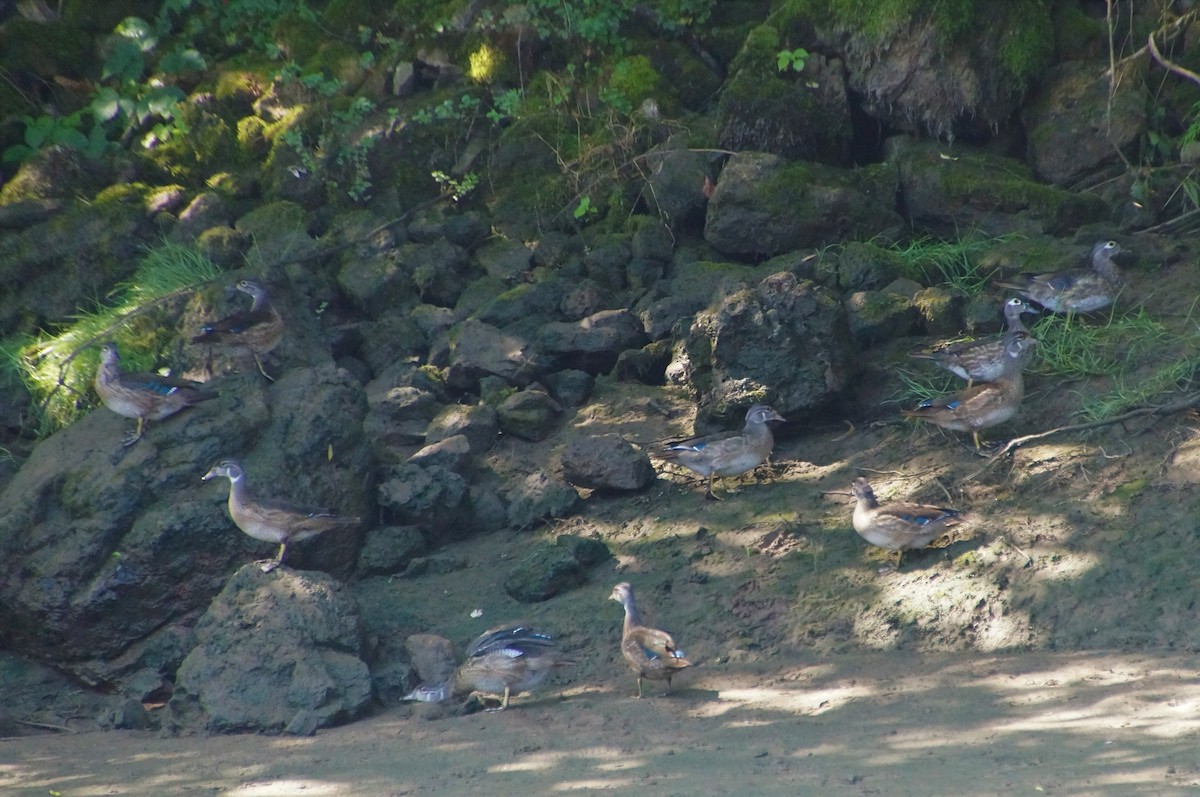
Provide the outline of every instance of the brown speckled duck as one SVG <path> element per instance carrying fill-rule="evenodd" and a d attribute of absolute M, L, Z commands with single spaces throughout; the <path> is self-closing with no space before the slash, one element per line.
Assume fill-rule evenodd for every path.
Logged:
<path fill-rule="evenodd" d="M 947 429 L 972 433 L 976 449 L 981 448 L 979 430 L 1006 422 L 1016 414 L 1024 395 L 1024 384 L 1021 369 L 1021 358 L 1026 349 L 1036 344 L 1037 340 L 1022 332 L 1006 332 L 1005 357 L 1002 373 L 993 381 L 981 383 L 955 393 L 923 401 L 914 409 L 901 411 L 905 416 L 933 423 Z"/>
<path fill-rule="evenodd" d="M 674 444 L 656 454 L 657 458 L 678 463 L 707 479 L 705 498 L 712 500 L 719 500 L 712 490 L 714 478 L 742 475 L 763 464 L 770 456 L 774 441 L 768 422 L 786 420 L 770 406 L 763 404 L 755 404 L 747 411 L 744 429 L 740 434 L 725 434 L 694 439 Z"/>
<path fill-rule="evenodd" d="M 897 502 L 880 507 L 869 481 L 860 477 L 853 481 L 852 488 L 857 501 L 852 518 L 853 527 L 859 535 L 872 544 L 897 553 L 895 567 L 899 567 L 904 551 L 923 548 L 954 526 L 962 522 L 960 511 L 952 509 L 907 502 Z"/>
<path fill-rule="evenodd" d="M 1125 283 L 1125 279 L 1114 259 L 1123 250 L 1116 241 L 1103 241 L 1095 244 L 1091 253 L 1091 267 L 1037 275 L 1031 274 L 1019 274 L 1010 281 L 997 281 L 997 285 L 1015 290 L 1025 297 L 1054 312 L 1072 312 L 1085 313 L 1105 308 L 1112 304 Z"/>
<path fill-rule="evenodd" d="M 309 539 L 327 531 L 355 527 L 360 518 L 337 515 L 329 510 L 305 506 L 281 500 L 256 498 L 251 492 L 245 472 L 237 460 L 227 459 L 217 463 L 201 478 L 205 481 L 221 476 L 229 478 L 230 486 L 228 509 L 232 520 L 246 534 L 255 539 L 280 544 L 275 559 L 259 563 L 264 572 L 269 572 L 283 563 L 289 544 Z"/>
<path fill-rule="evenodd" d="M 160 420 L 175 414 L 188 407 L 217 397 L 217 393 L 196 382 L 152 373 L 125 373 L 120 366 L 120 357 L 117 345 L 111 341 L 102 346 L 100 364 L 94 382 L 96 392 L 106 406 L 118 415 L 137 419 L 137 429 L 126 436 L 123 443 L 127 447 L 139 441 L 144 433 L 147 422 Z"/>
<path fill-rule="evenodd" d="M 235 356 L 252 356 L 262 376 L 273 381 L 263 366 L 262 358 L 276 347 L 281 340 L 284 329 L 283 319 L 271 303 L 266 288 L 258 280 L 247 278 L 238 281 L 234 287 L 252 298 L 252 303 L 249 309 L 203 325 L 200 334 L 192 338 L 192 343 L 218 346 Z"/>
<path fill-rule="evenodd" d="M 693 666 L 668 632 L 642 625 L 632 586 L 628 583 L 620 583 L 614 587 L 609 599 L 620 602 L 625 610 L 621 644 L 621 651 L 627 663 L 637 676 L 637 698 L 643 698 L 643 679 L 666 681 L 666 694 L 670 694 L 672 677 L 681 670 Z"/>
<path fill-rule="evenodd" d="M 411 654 L 415 648 L 414 663 L 418 665 L 418 675 L 427 680 L 403 699 L 437 703 L 462 695 L 499 696 L 499 705 L 492 710 L 505 710 L 512 695 L 530 691 L 538 686 L 556 669 L 576 663 L 576 659 L 561 652 L 552 636 L 526 625 L 503 625 L 487 631 L 474 640 L 467 649 L 464 662 L 454 669 L 452 660 L 446 660 L 453 647 L 443 638 L 429 634 L 418 635 L 420 641 L 410 637 L 408 646 Z M 449 671 L 450 675 L 444 678 L 442 674 Z"/>
<path fill-rule="evenodd" d="M 1012 332 L 1030 333 L 1019 317 L 1024 313 L 1036 312 L 1020 298 L 1014 297 L 1005 303 L 1006 334 L 995 335 L 971 340 L 955 341 L 938 345 L 928 350 L 909 353 L 912 358 L 929 360 L 946 370 L 968 381 L 968 387 L 973 386 L 974 382 L 989 382 L 999 378 L 1003 371 L 1006 345 Z M 1023 352 L 1022 361 L 1027 360 L 1032 351 L 1032 346 Z"/>

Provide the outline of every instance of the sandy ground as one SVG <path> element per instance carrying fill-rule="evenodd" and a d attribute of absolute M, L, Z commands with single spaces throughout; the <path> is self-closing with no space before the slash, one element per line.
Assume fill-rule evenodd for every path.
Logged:
<path fill-rule="evenodd" d="M 403 707 L 308 738 L 249 736 L 163 738 L 133 731 L 30 737 L 0 742 L 0 789 L 5 795 L 78 797 L 212 794 L 224 797 L 385 797 L 432 794 L 540 795 L 648 791 L 663 795 L 1092 795 L 1193 795 L 1200 787 L 1200 680 L 1193 657 L 1168 653 L 972 654 L 909 655 L 893 652 L 839 657 L 826 662 L 773 662 L 767 675 L 748 666 L 716 665 L 695 669 L 672 696 L 638 699 L 612 688 L 546 689 L 500 712 L 448 717 L 424 706 Z"/>

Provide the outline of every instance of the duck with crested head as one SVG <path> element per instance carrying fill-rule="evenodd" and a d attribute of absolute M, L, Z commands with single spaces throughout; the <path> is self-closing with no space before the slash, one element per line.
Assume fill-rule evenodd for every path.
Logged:
<path fill-rule="evenodd" d="M 273 350 L 280 342 L 284 329 L 283 318 L 271 303 L 265 286 L 257 279 L 245 278 L 236 282 L 234 286 L 237 290 L 250 296 L 253 302 L 249 308 L 215 321 L 205 323 L 201 328 L 200 333 L 192 338 L 192 343 L 218 346 L 235 356 L 252 356 L 261 374 L 269 380 L 274 381 L 263 366 L 262 358 Z"/>
<path fill-rule="evenodd" d="M 517 624 L 496 627 L 481 634 L 468 646 L 463 663 L 454 668 L 452 657 L 453 645 L 438 635 L 425 634 L 410 636 L 408 647 L 423 683 L 402 699 L 437 703 L 460 695 L 499 696 L 499 704 L 494 711 L 507 709 L 512 695 L 530 691 L 539 686 L 556 669 L 578 663 L 575 658 L 560 651 L 554 637 L 527 625 Z"/>
<path fill-rule="evenodd" d="M 909 353 L 911 358 L 930 360 L 940 367 L 968 381 L 968 389 L 975 383 L 993 381 L 1001 376 L 1004 367 L 1006 343 L 1010 334 L 1016 332 L 1030 334 L 1021 319 L 1021 314 L 1037 312 L 1019 297 L 1013 297 L 1005 303 L 1004 310 L 1006 333 L 970 340 L 961 340 L 939 344 L 930 349 Z M 1033 348 L 1023 351 L 1022 360 L 1027 359 Z"/>
<path fill-rule="evenodd" d="M 219 393 L 206 389 L 202 383 L 153 373 L 125 373 L 120 366 L 120 354 L 115 342 L 107 342 L 102 346 L 100 365 L 95 376 L 94 387 L 99 397 L 109 409 L 121 416 L 138 419 L 136 430 L 126 435 L 123 445 L 130 446 L 142 438 L 147 423 L 164 419 L 196 404 L 216 398 Z"/>
<path fill-rule="evenodd" d="M 637 698 L 643 698 L 643 680 L 666 680 L 666 695 L 671 693 L 671 681 L 676 673 L 692 665 L 670 634 L 665 631 L 643 625 L 631 585 L 627 583 L 620 583 L 613 588 L 610 599 L 620 602 L 624 608 L 624 620 L 622 630 L 621 647 L 622 655 L 637 677 Z"/>
<path fill-rule="evenodd" d="M 237 460 L 227 459 L 217 463 L 202 478 L 203 482 L 223 476 L 229 479 L 228 511 L 233 522 L 246 534 L 255 539 L 279 544 L 278 552 L 274 559 L 259 563 L 263 572 L 270 572 L 282 564 L 289 545 L 309 539 L 330 530 L 351 528 L 359 524 L 360 518 L 339 515 L 329 510 L 307 506 L 278 499 L 258 498 L 251 492 L 245 471 Z"/>
<path fill-rule="evenodd" d="M 655 454 L 659 459 L 677 463 L 707 479 L 706 499 L 719 500 L 712 490 L 714 478 L 743 475 L 767 461 L 773 449 L 774 439 L 768 423 L 786 420 L 770 406 L 756 403 L 747 411 L 743 432 L 736 434 L 728 433 L 689 440 L 673 444 Z"/>
<path fill-rule="evenodd" d="M 962 514 L 959 510 L 907 502 L 896 502 L 881 506 L 876 499 L 872 486 L 867 479 L 860 477 L 853 480 L 852 489 L 857 501 L 852 518 L 853 527 L 862 538 L 874 545 L 897 553 L 895 567 L 899 567 L 904 551 L 924 548 L 951 528 L 962 522 Z"/>
<path fill-rule="evenodd" d="M 1084 313 L 1100 310 L 1112 304 L 1125 284 L 1125 278 L 1114 259 L 1123 251 L 1117 241 L 1099 241 L 1091 248 L 1090 267 L 1043 274 L 1019 274 L 1009 281 L 997 281 L 996 285 L 1014 290 L 1026 298 L 1053 312 Z"/>
<path fill-rule="evenodd" d="M 911 410 L 901 410 L 904 416 L 933 423 L 947 429 L 972 433 L 976 450 L 981 448 L 979 431 L 1006 422 L 1017 413 L 1024 395 L 1024 383 L 1021 370 L 1021 359 L 1025 351 L 1037 343 L 1036 339 L 1023 332 L 1010 332 L 1005 335 L 1005 357 L 1001 373 L 994 381 L 977 384 L 958 392 L 926 400 Z"/>

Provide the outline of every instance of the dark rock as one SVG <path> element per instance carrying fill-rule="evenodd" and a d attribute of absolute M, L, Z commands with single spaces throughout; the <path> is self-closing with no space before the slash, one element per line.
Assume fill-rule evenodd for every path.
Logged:
<path fill-rule="evenodd" d="M 895 293 L 883 291 L 860 291 L 848 296 L 845 303 L 849 328 L 858 348 L 868 348 L 881 341 L 914 335 L 919 319 L 919 314 L 911 299 Z"/>
<path fill-rule="evenodd" d="M 337 275 L 337 282 L 342 291 L 354 301 L 356 305 L 369 315 L 374 316 L 389 308 L 414 304 L 416 295 L 416 287 L 413 280 L 411 268 L 397 249 L 363 256 L 355 252 L 348 252 L 343 255 L 343 265 Z"/>
<path fill-rule="evenodd" d="M 515 528 L 525 528 L 540 524 L 551 518 L 561 518 L 571 513 L 579 503 L 579 495 L 570 485 L 561 479 L 541 471 L 536 471 L 508 491 L 508 524 Z"/>
<path fill-rule="evenodd" d="M 958 335 L 964 328 L 963 309 L 966 303 L 966 297 L 960 293 L 941 287 L 932 287 L 920 290 L 913 297 L 913 302 L 917 309 L 923 322 L 927 334 L 943 337 Z"/>
<path fill-rule="evenodd" d="M 643 489 L 655 480 L 655 473 L 646 452 L 614 434 L 592 435 L 575 439 L 567 446 L 562 455 L 563 474 L 567 481 L 580 487 L 605 491 L 635 491 Z"/>
<path fill-rule="evenodd" d="M 470 445 L 467 436 L 459 434 L 451 436 L 425 446 L 408 458 L 408 463 L 424 467 L 433 466 L 438 466 L 458 473 L 466 462 L 471 452 Z"/>
<path fill-rule="evenodd" d="M 544 325 L 540 332 L 541 348 L 565 365 L 592 373 L 601 373 L 611 370 L 620 352 L 625 349 L 639 347 L 645 343 L 645 334 L 640 321 L 629 310 L 608 310 L 595 314 L 576 323 L 554 322 Z"/>
<path fill-rule="evenodd" d="M 465 251 L 460 247 L 445 240 L 436 240 L 428 244 L 411 244 L 400 247 L 399 253 L 400 261 L 411 274 L 419 296 L 424 302 L 452 308 L 469 281 L 469 262 Z"/>
<path fill-rule="evenodd" d="M 494 447 L 499 430 L 499 425 L 496 410 L 485 404 L 476 405 L 452 405 L 443 409 L 430 423 L 426 430 L 425 440 L 428 445 L 456 435 L 462 435 L 467 438 L 472 452 L 483 453 Z"/>
<path fill-rule="evenodd" d="M 608 547 L 598 536 L 592 537 L 582 537 L 575 535 L 566 534 L 557 536 L 554 544 L 565 549 L 585 568 L 608 561 L 614 557 Z"/>
<path fill-rule="evenodd" d="M 578 256 L 582 251 L 582 241 L 579 237 L 551 230 L 539 236 L 536 244 L 533 249 L 532 261 L 535 266 L 544 269 L 557 269 L 572 258 Z"/>
<path fill-rule="evenodd" d="M 301 708 L 283 730 L 285 734 L 304 737 L 312 736 L 322 724 L 320 715 L 313 711 Z"/>
<path fill-rule="evenodd" d="M 156 723 L 140 701 L 135 699 L 128 699 L 123 701 L 111 714 L 106 724 L 113 728 L 123 730 L 145 730 L 155 727 Z"/>
<path fill-rule="evenodd" d="M 475 254 L 476 260 L 487 274 L 511 285 L 522 280 L 532 265 L 532 252 L 523 242 L 500 238 L 483 246 Z"/>
<path fill-rule="evenodd" d="M 667 369 L 670 379 L 684 379 L 700 397 L 701 410 L 696 431 L 701 434 L 718 429 L 740 428 L 748 405 L 764 400 L 792 422 L 830 403 L 849 381 L 856 363 L 841 302 L 828 290 L 784 272 L 767 277 L 754 286 L 738 289 L 696 317 L 676 351 L 676 358 Z"/>
<path fill-rule="evenodd" d="M 611 291 L 603 287 L 590 277 L 573 283 L 561 296 L 559 307 L 562 317 L 570 321 L 577 321 L 605 309 L 612 309 L 613 303 L 613 295 Z"/>
<path fill-rule="evenodd" d="M 768 152 L 785 157 L 838 165 L 848 165 L 853 132 L 842 61 L 814 54 L 810 56 L 801 75 L 795 76 L 782 73 L 775 67 L 773 52 L 770 64 L 758 59 L 745 59 L 743 68 L 736 71 L 722 89 L 718 109 L 721 147 L 738 152 L 755 151 Z M 759 39 L 752 32 L 746 47 L 752 47 Z M 774 52 L 782 48 L 776 38 Z"/>
<path fill-rule="evenodd" d="M 581 585 L 586 582 L 586 575 L 580 563 L 568 549 L 554 545 L 540 544 L 512 569 L 504 581 L 505 592 L 516 601 L 523 603 L 541 602 Z"/>
<path fill-rule="evenodd" d="M 591 395 L 596 378 L 586 372 L 572 369 L 567 369 L 546 375 L 543 380 L 553 396 L 564 405 L 573 406 L 581 406 Z"/>
<path fill-rule="evenodd" d="M 688 149 L 686 139 L 680 135 L 654 148 L 645 155 L 645 186 L 641 193 L 650 206 L 656 208 L 673 230 L 696 228 L 702 225 L 708 200 L 704 192 L 705 181 L 713 178 L 712 156 Z"/>
<path fill-rule="evenodd" d="M 632 257 L 626 268 L 626 279 L 631 289 L 639 293 L 649 290 L 655 286 L 664 274 L 664 261 L 642 257 Z"/>
<path fill-rule="evenodd" d="M 459 571 L 469 567 L 466 558 L 458 554 L 449 552 L 440 552 L 427 557 L 413 559 L 406 572 L 406 576 L 412 577 L 425 574 L 446 574 Z"/>
<path fill-rule="evenodd" d="M 360 657 L 362 637 L 357 603 L 335 579 L 323 573 L 294 571 L 284 566 L 264 575 L 256 565 L 247 565 L 233 575 L 196 626 L 196 644 L 177 672 L 175 691 L 168 705 L 170 720 L 176 730 L 219 732 L 281 732 L 303 712 L 310 712 L 319 728 L 353 719 L 368 706 L 371 696 L 371 681 L 367 666 Z"/>
<path fill-rule="evenodd" d="M 395 574 L 404 572 L 411 561 L 425 552 L 427 545 L 423 536 L 416 526 L 381 526 L 373 529 L 367 534 L 358 560 L 357 573 L 360 577 Z"/>
<path fill-rule="evenodd" d="M 1021 162 L 957 144 L 954 159 L 945 159 L 941 145 L 937 142 L 895 137 L 887 141 L 887 161 L 896 167 L 910 224 L 917 230 L 953 238 L 963 229 L 978 229 L 989 235 L 1052 233 L 1061 234 L 1096 219 L 1108 217 L 1108 207 L 1093 195 L 1070 192 L 1039 183 Z"/>
<path fill-rule="evenodd" d="M 877 290 L 896 279 L 902 271 L 903 261 L 897 253 L 868 242 L 848 242 L 836 255 L 837 286 L 844 291 Z"/>
<path fill-rule="evenodd" d="M 468 496 L 472 518 L 476 529 L 481 532 L 489 532 L 504 528 L 507 523 L 507 507 L 495 491 L 484 485 L 472 484 L 469 489 Z"/>
<path fill-rule="evenodd" d="M 413 387 L 394 387 L 378 398 L 373 399 L 363 423 L 364 435 L 377 459 L 383 462 L 396 462 L 400 460 L 406 447 L 424 441 L 429 424 L 441 407 L 433 393 Z"/>
<path fill-rule="evenodd" d="M 594 242 L 583 255 L 584 266 L 587 276 L 608 291 L 619 292 L 625 287 L 624 282 L 625 268 L 631 256 L 630 246 L 623 236 L 613 236 Z"/>
<path fill-rule="evenodd" d="M 561 406 L 543 390 L 529 389 L 512 394 L 497 406 L 497 415 L 500 427 L 503 432 L 529 441 L 543 440 L 555 431 L 555 422 L 562 412 Z"/>
<path fill-rule="evenodd" d="M 656 261 L 660 263 L 670 262 L 674 251 L 675 241 L 674 235 L 669 228 L 656 218 L 646 217 L 639 219 L 631 240 L 632 254 L 634 258 Z"/>
<path fill-rule="evenodd" d="M 446 380 L 451 388 L 466 391 L 477 391 L 480 377 L 488 375 L 500 376 L 517 385 L 527 385 L 540 369 L 526 340 L 505 333 L 494 326 L 472 319 L 467 319 L 451 329 L 448 334 Z"/>
<path fill-rule="evenodd" d="M 721 174 L 708 206 L 703 238 L 718 251 L 728 256 L 753 258 L 770 257 L 793 249 L 817 246 L 848 239 L 868 239 L 902 223 L 894 208 L 896 189 L 894 172 L 877 168 L 849 170 L 812 163 L 789 162 L 768 153 L 740 153 L 731 157 Z"/>
<path fill-rule="evenodd" d="M 459 522 L 466 509 L 467 482 L 458 474 L 437 466 L 425 467 L 407 464 L 389 467 L 383 471 L 378 489 L 380 505 L 396 523 L 419 526 L 431 544 L 438 545 L 453 539 L 460 539 L 467 534 Z"/>
<path fill-rule="evenodd" d="M 677 324 L 686 319 L 690 320 L 693 315 L 706 307 L 709 299 L 696 295 L 692 296 L 670 295 L 654 301 L 639 309 L 638 315 L 649 338 L 653 341 L 661 340 L 669 335 Z"/>
<path fill-rule="evenodd" d="M 634 381 L 649 385 L 664 385 L 666 380 L 665 371 L 672 358 L 672 342 L 665 340 L 659 340 L 648 344 L 640 349 L 627 349 L 620 354 L 614 368 L 614 374 L 620 381 Z"/>
<path fill-rule="evenodd" d="M 1139 80 L 1112 80 L 1092 62 L 1071 62 L 1054 66 L 1043 79 L 1038 99 L 1022 113 L 1028 137 L 1029 162 L 1037 176 L 1057 186 L 1066 187 L 1110 164 L 1120 164 L 1121 154 L 1136 160 L 1136 148 L 1147 132 L 1147 108 L 1152 107 L 1145 83 Z"/>

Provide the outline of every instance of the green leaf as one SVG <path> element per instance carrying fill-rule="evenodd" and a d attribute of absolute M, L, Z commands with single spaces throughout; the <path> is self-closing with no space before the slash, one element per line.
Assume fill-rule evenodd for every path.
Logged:
<path fill-rule="evenodd" d="M 152 27 L 146 20 L 138 17 L 127 17 L 118 24 L 113 32 L 131 42 L 136 43 L 140 51 L 145 52 L 154 48 L 158 43 Z"/>
<path fill-rule="evenodd" d="M 113 46 L 105 61 L 102 73 L 102 79 L 114 77 L 123 82 L 130 82 L 139 80 L 145 68 L 145 63 L 141 47 L 134 41 L 122 38 L 114 41 Z"/>
<path fill-rule="evenodd" d="M 206 62 L 202 55 L 194 48 L 181 49 L 173 51 L 164 57 L 159 65 L 159 69 L 165 73 L 172 74 L 180 74 L 190 71 L 203 71 L 206 67 Z"/>

